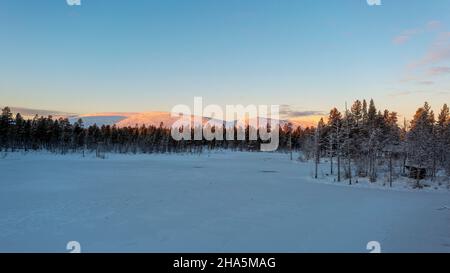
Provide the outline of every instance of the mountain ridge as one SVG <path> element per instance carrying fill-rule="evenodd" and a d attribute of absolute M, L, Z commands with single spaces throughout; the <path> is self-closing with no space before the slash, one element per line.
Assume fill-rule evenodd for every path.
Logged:
<path fill-rule="evenodd" d="M 20 113 L 26 118 L 32 118 L 36 115 L 41 116 L 51 116 L 55 118 L 68 118 L 72 124 L 81 118 L 85 126 L 90 126 L 96 124 L 97 126 L 108 125 L 115 125 L 119 127 L 140 126 L 144 125 L 149 126 L 160 126 L 162 122 L 164 127 L 169 127 L 180 118 L 178 117 L 172 117 L 171 112 L 159 111 L 137 112 L 103 112 L 82 114 L 70 113 L 59 111 L 44 110 L 19 107 L 10 107 L 13 114 Z M 303 128 L 317 125 L 318 117 L 306 117 L 299 119 L 280 119 L 279 121 L 282 126 L 285 124 L 290 123 L 295 127 L 299 126 Z M 209 120 L 210 124 L 216 125 L 223 124 L 223 120 L 217 120 L 207 117 L 202 117 L 202 124 L 206 124 Z M 238 121 L 225 121 L 227 127 L 234 125 Z M 245 126 L 250 123 L 247 119 L 244 122 Z"/>

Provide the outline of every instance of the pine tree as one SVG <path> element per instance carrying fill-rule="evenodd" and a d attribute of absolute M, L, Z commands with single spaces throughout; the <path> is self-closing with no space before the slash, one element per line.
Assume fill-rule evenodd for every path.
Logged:
<path fill-rule="evenodd" d="M 333 158 L 336 153 L 339 159 L 338 160 L 340 164 L 340 136 L 339 138 L 340 133 L 340 129 L 342 117 L 341 113 L 339 112 L 337 108 L 333 108 L 329 114 L 327 126 L 329 128 L 327 137 L 328 139 L 328 146 L 330 161 L 330 172 L 332 175 L 334 171 L 333 164 Z M 339 174 L 340 174 L 340 166 L 338 166 L 338 170 Z M 340 175 L 337 176 L 340 182 Z"/>
<path fill-rule="evenodd" d="M 363 109 L 361 101 L 357 100 L 353 103 L 353 104 L 351 108 L 351 112 L 352 116 L 358 126 L 362 121 L 363 117 Z"/>
<path fill-rule="evenodd" d="M 6 108 L 2 109 L 2 113 L 0 119 L 0 150 L 2 148 L 6 150 L 10 147 L 11 133 L 13 125 L 13 116 L 11 111 L 9 107 L 4 107 Z"/>
<path fill-rule="evenodd" d="M 315 135 L 314 138 L 314 145 L 315 163 L 315 176 L 314 176 L 317 180 L 318 176 L 318 167 L 320 163 L 321 142 L 322 139 L 321 138 L 322 130 L 324 126 L 324 122 L 322 118 L 321 118 L 316 129 Z"/>
<path fill-rule="evenodd" d="M 373 127 L 376 120 L 377 115 L 377 111 L 373 99 L 371 99 L 369 105 L 368 111 L 367 114 L 367 120 L 369 124 L 369 126 Z"/>
<path fill-rule="evenodd" d="M 353 116 L 347 108 L 347 104 L 346 102 L 345 109 L 345 120 L 344 124 L 345 128 L 345 139 L 344 141 L 346 148 L 347 163 L 348 163 L 346 172 L 349 180 L 349 183 L 351 186 L 352 182 L 351 160 L 352 154 L 351 147 L 354 145 L 353 140 L 351 134 L 351 132 L 353 124 Z"/>
<path fill-rule="evenodd" d="M 433 146 L 434 148 L 434 115 L 430 108 L 429 104 L 425 102 L 424 106 L 417 110 L 411 123 L 411 128 L 407 135 L 408 150 L 409 158 L 414 165 L 419 169 L 422 168 L 431 169 L 433 164 L 434 152 Z M 419 171 L 417 171 L 417 181 L 416 186 L 420 188 L 419 177 Z"/>
<path fill-rule="evenodd" d="M 13 149 L 19 149 L 23 147 L 24 146 L 25 126 L 25 121 L 19 112 L 18 114 L 17 112 L 14 122 L 14 128 L 15 126 L 13 137 Z"/>
<path fill-rule="evenodd" d="M 73 149 L 75 150 L 79 148 L 82 148 L 84 154 L 85 139 L 85 135 L 84 126 L 82 119 L 79 119 L 74 123 L 73 128 Z"/>
<path fill-rule="evenodd" d="M 442 108 L 438 117 L 436 128 L 437 149 L 438 157 L 439 164 L 450 173 L 450 153 L 449 155 L 450 147 L 450 111 L 448 106 L 445 103 Z"/>
<path fill-rule="evenodd" d="M 363 123 L 366 123 L 368 118 L 368 112 L 367 103 L 365 99 L 363 100 L 362 109 L 362 119 Z"/>

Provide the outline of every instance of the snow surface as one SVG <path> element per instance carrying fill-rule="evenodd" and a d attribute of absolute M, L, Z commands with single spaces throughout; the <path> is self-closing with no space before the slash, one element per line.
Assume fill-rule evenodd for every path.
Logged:
<path fill-rule="evenodd" d="M 107 154 L 106 159 L 98 159 L 90 154 L 85 157 L 79 154 L 57 155 L 39 152 L 26 154 L 15 153 L 0 157 L 0 252 L 67 252 L 66 245 L 69 241 L 79 241 L 83 252 L 365 252 L 368 241 L 380 241 L 382 252 L 450 252 L 450 192 L 444 188 L 415 190 L 407 187 L 407 182 L 398 182 L 393 190 L 380 184 L 370 185 L 363 182 L 350 186 L 345 182 L 338 183 L 326 176 L 327 164 L 321 166 L 321 179 L 312 179 L 313 164 L 289 160 L 287 154 L 271 153 L 217 152 L 198 155 L 141 155 Z"/>
<path fill-rule="evenodd" d="M 111 126 L 127 118 L 126 116 L 122 116 L 118 115 L 115 116 L 113 115 L 109 116 L 78 116 L 69 118 L 69 123 L 73 124 L 79 120 L 81 118 L 83 122 L 84 127 L 87 127 L 95 125 L 94 124 L 100 127 L 103 125 L 109 125 Z"/>

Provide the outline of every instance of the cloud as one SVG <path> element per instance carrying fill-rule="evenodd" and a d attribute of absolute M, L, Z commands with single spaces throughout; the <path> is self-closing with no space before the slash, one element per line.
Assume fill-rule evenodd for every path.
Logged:
<path fill-rule="evenodd" d="M 322 115 L 326 114 L 322 111 L 293 111 L 289 113 L 289 117 L 299 117 L 310 116 L 318 115 Z"/>
<path fill-rule="evenodd" d="M 396 45 L 402 45 L 406 43 L 412 39 L 413 37 L 422 33 L 436 31 L 441 28 L 441 22 L 440 22 L 436 20 L 432 20 L 425 24 L 427 25 L 418 28 L 410 29 L 404 31 L 400 34 L 396 36 L 392 39 L 392 42 Z"/>
<path fill-rule="evenodd" d="M 427 29 L 430 30 L 435 30 L 440 28 L 442 24 L 441 23 L 441 22 L 436 20 L 432 20 L 427 23 Z"/>
<path fill-rule="evenodd" d="M 393 42 L 394 44 L 399 45 L 403 44 L 410 40 L 410 36 L 404 35 L 400 35 L 395 37 L 394 36 Z"/>
<path fill-rule="evenodd" d="M 435 76 L 445 74 L 450 74 L 450 67 L 444 66 L 440 66 L 442 67 L 431 67 L 428 71 L 428 75 Z"/>
<path fill-rule="evenodd" d="M 435 83 L 432 81 L 419 81 L 418 84 L 423 85 L 432 85 Z"/>
<path fill-rule="evenodd" d="M 289 105 L 283 104 L 285 105 L 280 105 L 280 115 L 284 118 L 293 118 L 304 117 L 320 115 L 324 115 L 327 114 L 323 111 L 310 110 L 300 111 L 296 110 L 292 110 L 290 105 Z"/>
<path fill-rule="evenodd" d="M 450 94 L 450 91 L 444 91 L 426 90 L 408 90 L 404 91 L 400 91 L 389 94 L 390 97 L 396 97 L 412 95 L 417 94 L 421 94 L 440 95 L 446 95 Z"/>
<path fill-rule="evenodd" d="M 420 57 L 410 63 L 406 64 L 404 74 L 400 82 L 415 82 L 420 85 L 430 85 L 434 83 L 429 78 L 432 77 L 450 73 L 450 66 L 444 66 L 441 64 L 450 61 L 450 32 L 446 31 L 442 31 L 440 32 L 436 32 L 434 40 L 431 41 L 430 45 Z M 427 26 L 427 28 L 436 29 L 441 28 L 440 23 L 436 21 L 432 21 Z"/>
<path fill-rule="evenodd" d="M 401 91 L 397 92 L 394 92 L 388 95 L 391 97 L 396 97 L 410 95 L 414 92 L 412 91 Z"/>
<path fill-rule="evenodd" d="M 422 58 L 415 62 L 414 62 L 407 66 L 411 69 L 417 68 L 423 66 L 435 64 L 450 59 L 450 32 L 441 32 L 431 46 Z"/>
<path fill-rule="evenodd" d="M 403 33 L 393 38 L 393 40 L 392 40 L 394 44 L 399 45 L 405 44 L 407 42 L 415 35 L 421 32 L 421 30 L 419 29 L 413 29 L 405 31 Z"/>
<path fill-rule="evenodd" d="M 32 117 L 36 115 L 41 116 L 67 117 L 69 117 L 77 114 L 73 113 L 70 113 L 58 111 L 48 110 L 39 109 L 35 109 L 20 107 L 10 107 L 11 110 L 13 114 L 19 113 L 23 116 L 28 117 Z"/>

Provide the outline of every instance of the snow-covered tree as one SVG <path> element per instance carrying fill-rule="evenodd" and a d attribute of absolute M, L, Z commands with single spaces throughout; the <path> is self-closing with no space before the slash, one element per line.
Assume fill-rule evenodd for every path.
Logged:
<path fill-rule="evenodd" d="M 318 165 L 320 164 L 321 152 L 321 145 L 323 140 L 322 136 L 324 125 L 325 125 L 323 120 L 322 117 L 318 123 L 314 137 L 314 145 L 315 165 L 315 174 L 314 176 L 317 180 L 318 176 Z"/>
<path fill-rule="evenodd" d="M 433 112 L 427 102 L 425 102 L 424 106 L 417 110 L 411 123 L 411 128 L 407 135 L 408 151 L 408 156 L 410 163 L 414 165 L 418 168 L 425 168 L 429 170 L 433 169 L 433 163 L 436 155 L 435 148 L 435 134 L 434 123 L 435 121 Z M 417 179 L 417 186 L 419 186 L 419 179 Z"/>
<path fill-rule="evenodd" d="M 13 118 L 13 115 L 9 107 L 4 107 L 6 108 L 2 109 L 2 113 L 0 117 L 0 151 L 3 147 L 6 151 L 10 145 L 10 141 L 12 136 Z"/>
<path fill-rule="evenodd" d="M 450 152 L 449 154 L 450 148 L 450 111 L 448 105 L 444 104 L 438 116 L 436 127 L 437 149 L 439 163 L 450 175 Z"/>
<path fill-rule="evenodd" d="M 333 108 L 330 112 L 328 118 L 327 127 L 325 128 L 326 132 L 326 139 L 328 143 L 328 153 L 330 160 L 330 174 L 334 174 L 334 162 L 333 158 L 336 156 L 340 165 L 341 148 L 340 143 L 340 136 L 341 132 L 340 131 L 342 120 L 342 116 L 340 112 L 339 112 L 337 108 Z M 340 182 L 340 166 L 338 166 L 338 179 Z"/>

